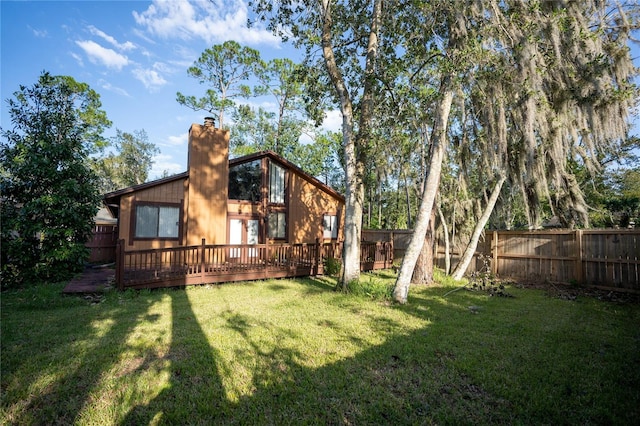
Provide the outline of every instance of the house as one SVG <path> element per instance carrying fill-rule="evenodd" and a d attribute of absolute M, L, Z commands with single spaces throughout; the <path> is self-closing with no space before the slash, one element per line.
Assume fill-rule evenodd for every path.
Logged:
<path fill-rule="evenodd" d="M 205 124 L 192 124 L 188 138 L 188 170 L 183 173 L 109 193 L 104 196 L 104 203 L 118 222 L 118 239 L 124 242 L 124 252 L 200 245 L 204 241 L 212 245 L 285 243 L 294 244 L 338 241 L 343 238 L 344 197 L 329 187 L 274 152 L 265 151 L 229 160 L 229 132 L 215 127 L 212 119 L 205 119 Z"/>

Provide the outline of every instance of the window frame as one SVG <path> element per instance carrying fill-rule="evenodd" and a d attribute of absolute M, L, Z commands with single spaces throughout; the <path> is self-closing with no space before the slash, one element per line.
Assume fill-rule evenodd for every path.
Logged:
<path fill-rule="evenodd" d="M 262 161 L 260 159 L 256 159 L 231 166 L 228 171 L 227 199 L 229 202 L 259 204 L 262 199 L 263 171 Z M 252 182 L 251 188 L 255 193 L 256 199 L 249 199 L 233 198 L 231 192 L 231 188 L 234 183 L 231 178 L 233 169 L 247 168 L 247 166 L 252 166 L 251 169 L 252 173 L 258 172 L 257 176 L 253 176 L 253 178 L 259 178 L 254 182 Z M 258 192 L 255 192 L 256 188 Z"/>
<path fill-rule="evenodd" d="M 131 218 L 130 245 L 135 241 L 182 241 L 183 223 L 183 199 L 179 203 L 144 201 L 135 201 L 133 202 Z M 155 207 L 158 211 L 156 229 L 156 236 L 150 237 L 137 235 L 138 207 Z M 163 208 L 170 208 L 178 210 L 177 235 L 168 237 L 162 237 L 158 235 L 160 230 L 159 228 L 160 210 Z"/>
<path fill-rule="evenodd" d="M 322 221 L 323 239 L 328 240 L 337 240 L 339 232 L 339 218 L 337 213 L 331 212 L 326 212 L 323 214 Z M 334 218 L 330 219 L 330 223 L 333 223 L 333 227 L 329 229 L 326 228 L 326 222 L 327 224 L 326 218 Z M 327 236 L 327 232 L 331 232 L 330 236 Z"/>
<path fill-rule="evenodd" d="M 287 216 L 286 211 L 278 210 L 272 210 L 267 215 L 267 238 L 271 240 L 279 240 L 286 241 L 288 232 Z M 276 229 L 276 234 L 274 237 L 271 233 L 272 227 L 272 222 L 271 218 L 273 214 L 278 218 L 281 214 L 285 225 L 282 227 L 283 235 L 281 236 L 277 233 L 280 228 L 279 224 L 280 220 L 277 220 Z"/>
<path fill-rule="evenodd" d="M 267 200 L 270 205 L 285 205 L 287 200 L 287 169 L 273 160 L 269 160 L 267 170 L 268 170 L 267 185 Z M 275 183 L 276 188 L 280 187 L 279 182 L 281 185 L 281 202 L 279 196 L 277 201 L 273 201 L 272 195 L 275 191 L 272 191 L 272 183 Z M 280 173 L 276 176 L 272 169 L 276 169 L 281 171 L 281 179 L 280 177 Z"/>

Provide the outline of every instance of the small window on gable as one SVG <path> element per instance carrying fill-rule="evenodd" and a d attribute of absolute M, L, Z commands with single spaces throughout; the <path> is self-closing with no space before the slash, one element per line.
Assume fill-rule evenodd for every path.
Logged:
<path fill-rule="evenodd" d="M 250 162 L 237 165 L 230 168 L 229 171 L 228 198 L 231 200 L 241 200 L 255 202 L 259 202 L 261 198 L 261 160 L 256 160 Z"/>
<path fill-rule="evenodd" d="M 180 216 L 180 208 L 177 206 L 162 206 L 150 204 L 138 204 L 135 210 L 135 238 L 179 238 Z"/>
<path fill-rule="evenodd" d="M 285 201 L 285 170 L 274 163 L 270 161 L 269 166 L 269 202 L 272 203 L 283 204 Z"/>
<path fill-rule="evenodd" d="M 325 214 L 323 217 L 323 239 L 337 239 L 338 235 L 338 224 L 336 215 L 331 215 Z"/>
<path fill-rule="evenodd" d="M 268 215 L 268 237 L 274 239 L 286 239 L 286 214 L 283 212 L 273 212 Z"/>

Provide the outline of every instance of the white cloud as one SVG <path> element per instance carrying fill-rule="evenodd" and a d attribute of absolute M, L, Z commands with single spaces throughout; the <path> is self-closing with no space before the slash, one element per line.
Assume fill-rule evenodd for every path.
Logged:
<path fill-rule="evenodd" d="M 133 15 L 138 25 L 143 26 L 150 33 L 165 38 L 175 37 L 186 40 L 197 38 L 202 39 L 208 43 L 219 43 L 231 39 L 243 44 L 265 44 L 275 46 L 279 46 L 279 40 L 268 31 L 258 26 L 247 28 L 248 8 L 245 2 L 241 0 L 225 1 L 216 1 L 215 4 L 209 1 L 187 0 L 164 1 L 154 0 L 152 5 L 146 10 L 140 13 L 134 11 Z"/>
<path fill-rule="evenodd" d="M 46 30 L 42 30 L 36 29 L 28 25 L 27 27 L 31 30 L 34 36 L 38 38 L 47 38 L 48 36 L 48 31 Z"/>
<path fill-rule="evenodd" d="M 92 35 L 96 35 L 96 36 L 100 37 L 106 41 L 111 44 L 119 50 L 123 50 L 126 51 L 135 49 L 137 47 L 132 42 L 128 41 L 124 43 L 120 43 L 113 37 L 105 33 L 97 28 L 93 26 L 89 26 L 88 29 Z"/>
<path fill-rule="evenodd" d="M 129 97 L 131 97 L 128 92 L 124 89 L 113 85 L 107 81 L 101 79 L 98 83 L 103 89 L 116 93 L 122 96 Z"/>
<path fill-rule="evenodd" d="M 70 52 L 70 54 L 77 62 L 79 66 L 84 67 L 84 63 L 81 56 L 73 52 Z"/>
<path fill-rule="evenodd" d="M 188 137 L 188 133 L 185 133 L 180 135 L 168 136 L 167 139 L 167 144 L 173 146 L 177 146 L 184 145 L 187 143 Z"/>
<path fill-rule="evenodd" d="M 168 83 L 156 70 L 139 68 L 132 71 L 135 78 L 142 82 L 148 90 L 153 91 L 158 89 Z"/>
<path fill-rule="evenodd" d="M 325 116 L 321 126 L 325 131 L 342 132 L 342 113 L 338 110 L 325 110 Z"/>
<path fill-rule="evenodd" d="M 84 41 L 76 41 L 77 45 L 84 50 L 92 63 L 100 63 L 110 68 L 114 68 L 120 70 L 129 63 L 129 59 L 125 56 L 118 53 L 111 49 L 102 46 L 93 41 L 88 40 Z"/>
<path fill-rule="evenodd" d="M 173 161 L 173 157 L 169 155 L 165 154 L 159 154 L 153 157 L 153 164 L 151 169 L 149 175 L 152 179 L 156 179 L 162 176 L 165 171 L 170 175 L 180 173 L 185 171 L 184 167 L 180 164 Z"/>

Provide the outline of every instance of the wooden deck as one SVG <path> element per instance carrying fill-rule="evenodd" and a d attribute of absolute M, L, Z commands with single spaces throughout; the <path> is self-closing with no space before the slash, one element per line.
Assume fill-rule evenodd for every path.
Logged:
<path fill-rule="evenodd" d="M 114 286 L 115 282 L 115 268 L 103 267 L 98 268 L 94 267 L 87 267 L 82 273 L 70 280 L 63 290 L 63 294 L 76 294 L 99 293 Z"/>
<path fill-rule="evenodd" d="M 329 258 L 340 258 L 342 243 L 292 244 L 226 245 L 206 245 L 204 239 L 201 245 L 163 249 L 131 251 L 124 251 L 125 242 L 121 240 L 117 248 L 116 273 L 115 280 L 117 289 L 169 287 L 202 284 L 320 275 L 324 274 L 324 259 Z M 363 243 L 361 253 L 361 270 L 383 269 L 391 267 L 393 260 L 393 243 Z"/>

